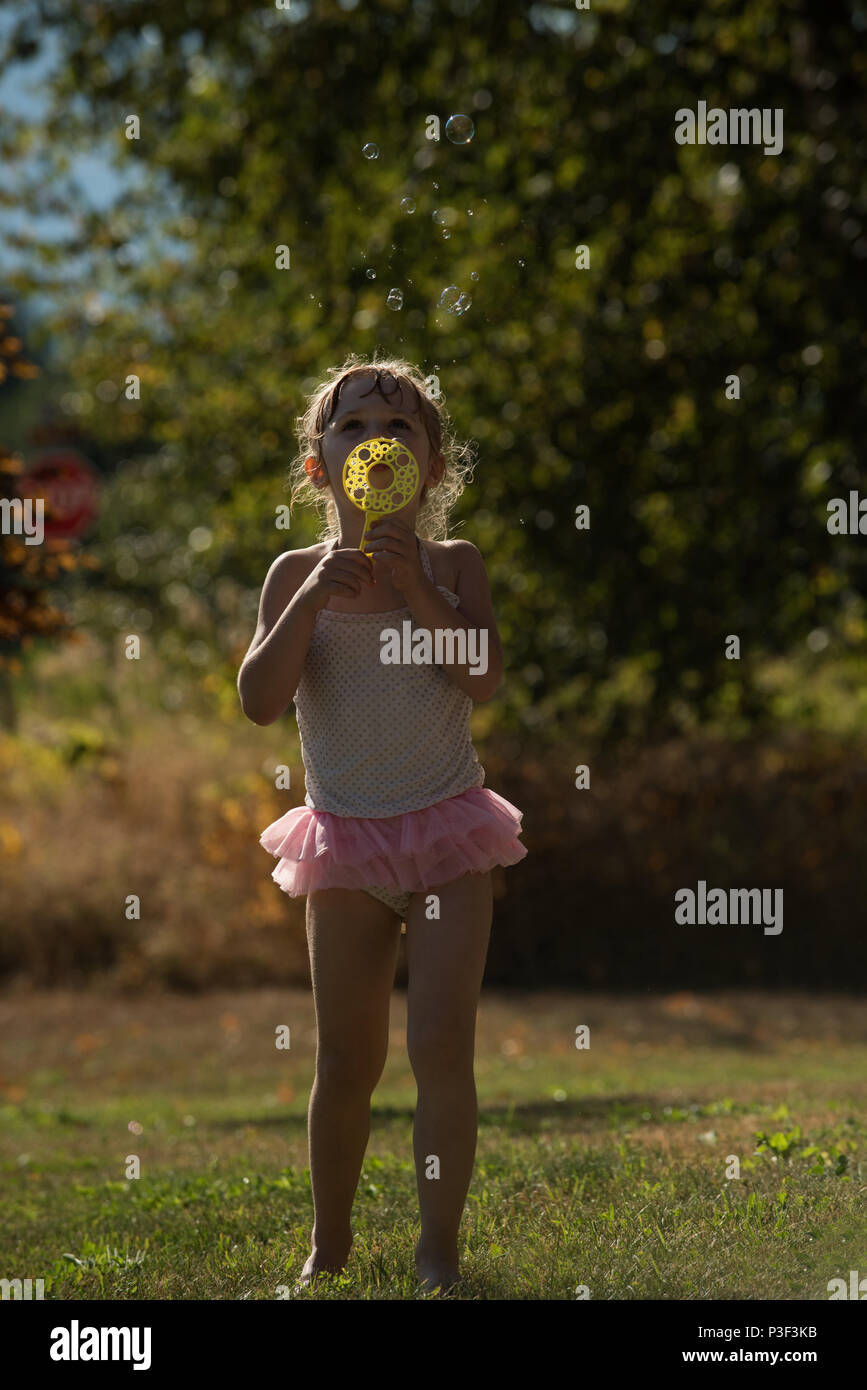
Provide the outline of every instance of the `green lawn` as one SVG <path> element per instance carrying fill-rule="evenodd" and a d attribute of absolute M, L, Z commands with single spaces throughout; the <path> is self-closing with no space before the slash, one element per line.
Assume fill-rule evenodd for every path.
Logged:
<path fill-rule="evenodd" d="M 485 991 L 480 1009 L 476 1068 L 480 1115 L 477 1163 L 462 1227 L 464 1280 L 453 1298 L 572 1299 L 583 1284 L 593 1299 L 828 1299 L 828 1280 L 867 1268 L 865 1129 L 867 1022 L 861 1001 L 742 994 L 622 998 Z M 73 993 L 9 994 L 0 998 L 0 1155 L 4 1191 L 0 1277 L 46 1279 L 46 1298 L 271 1299 L 297 1276 L 308 1253 L 312 1208 L 307 1167 L 306 1112 L 315 1046 L 312 998 L 304 989 L 122 999 Z M 394 994 L 390 1058 L 373 1100 L 372 1132 L 354 1209 L 355 1246 L 345 1276 L 303 1297 L 365 1299 L 417 1298 L 413 1257 L 418 1215 L 411 1145 L 415 1085 L 405 1055 L 405 998 Z M 278 1024 L 290 1024 L 291 1050 L 278 1052 L 273 1041 Z M 574 1048 L 575 1027 L 590 1024 L 590 1050 Z M 141 1178 L 125 1178 L 125 1160 L 132 1153 L 141 1159 Z M 740 1180 L 725 1176 L 729 1154 L 740 1159 Z"/>

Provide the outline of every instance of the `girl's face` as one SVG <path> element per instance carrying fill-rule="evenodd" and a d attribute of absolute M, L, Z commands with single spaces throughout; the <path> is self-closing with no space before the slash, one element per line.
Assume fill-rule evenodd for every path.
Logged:
<path fill-rule="evenodd" d="M 335 413 L 325 430 L 320 446 L 323 463 L 318 469 L 308 467 L 308 474 L 317 486 L 330 485 L 340 518 L 342 534 L 361 534 L 365 516 L 345 495 L 342 484 L 343 468 L 347 457 L 358 444 L 373 438 L 396 439 L 406 444 L 416 459 L 419 467 L 419 486 L 415 496 L 395 515 L 413 527 L 424 483 L 434 485 L 441 479 L 444 469 L 441 457 L 433 453 L 415 396 L 407 385 L 387 376 L 382 379 L 390 395 L 384 396 L 377 390 L 371 391 L 372 377 L 355 376 L 341 388 Z M 382 464 L 382 476 L 377 469 L 371 469 L 370 482 L 375 486 L 388 484 L 391 479 L 388 467 Z"/>

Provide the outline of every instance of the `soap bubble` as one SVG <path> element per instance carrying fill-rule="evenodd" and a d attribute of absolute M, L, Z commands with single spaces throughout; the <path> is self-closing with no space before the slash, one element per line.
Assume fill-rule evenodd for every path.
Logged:
<path fill-rule="evenodd" d="M 468 310 L 472 302 L 471 298 L 456 286 L 449 286 L 442 291 L 439 301 L 439 306 L 454 315 L 461 315 Z"/>
<path fill-rule="evenodd" d="M 442 239 L 449 239 L 451 235 L 450 231 L 445 228 L 442 232 Z"/>
<path fill-rule="evenodd" d="M 128 1125 L 128 1130 L 137 1136 L 143 1132 L 143 1127 L 138 1121 L 130 1121 Z"/>
<path fill-rule="evenodd" d="M 362 149 L 362 154 L 366 159 L 371 160 L 379 157 L 380 151 L 379 147 L 374 143 L 366 143 Z"/>
<path fill-rule="evenodd" d="M 522 259 L 519 258 L 517 263 L 521 268 L 525 267 L 526 262 Z"/>
<path fill-rule="evenodd" d="M 403 306 L 404 298 L 402 291 L 397 288 L 392 288 L 389 292 L 386 301 L 387 307 L 398 312 Z"/>
<path fill-rule="evenodd" d="M 470 275 L 471 280 L 475 281 L 479 281 L 479 276 L 478 272 L 472 271 Z"/>
<path fill-rule="evenodd" d="M 436 225 L 444 227 L 453 227 L 458 224 L 459 218 L 456 208 L 449 206 L 445 206 L 435 210 L 431 215 Z"/>
<path fill-rule="evenodd" d="M 367 278 L 372 280 L 376 279 L 376 272 L 372 268 L 368 268 L 365 273 Z"/>
<path fill-rule="evenodd" d="M 400 201 L 400 208 L 404 213 L 409 214 L 415 213 L 416 205 L 416 201 L 408 196 Z"/>
<path fill-rule="evenodd" d="M 474 124 L 471 118 L 465 115 L 457 114 L 450 116 L 445 125 L 445 134 L 452 143 L 459 144 L 467 144 L 474 136 Z"/>

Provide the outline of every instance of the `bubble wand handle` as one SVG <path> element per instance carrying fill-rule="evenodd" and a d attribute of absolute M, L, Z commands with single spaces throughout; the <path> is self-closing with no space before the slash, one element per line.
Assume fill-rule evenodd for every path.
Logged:
<path fill-rule="evenodd" d="M 369 534 L 370 530 L 375 523 L 391 513 L 385 512 L 376 512 L 366 510 L 362 533 L 358 547 L 360 551 L 365 552 L 365 548 L 370 538 Z"/>

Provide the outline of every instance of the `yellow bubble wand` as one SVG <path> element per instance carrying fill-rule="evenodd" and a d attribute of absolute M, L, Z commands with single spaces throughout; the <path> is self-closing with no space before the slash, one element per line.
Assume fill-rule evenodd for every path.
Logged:
<path fill-rule="evenodd" d="M 419 473 L 417 461 L 409 448 L 398 440 L 381 437 L 365 441 L 354 448 L 345 461 L 342 478 L 344 491 L 351 502 L 365 513 L 364 526 L 358 548 L 363 552 L 369 539 L 369 529 L 377 521 L 399 510 L 413 498 L 418 487 Z M 382 487 L 370 481 L 370 471 L 385 465 L 391 472 L 391 481 Z"/>

